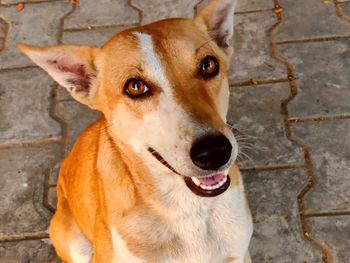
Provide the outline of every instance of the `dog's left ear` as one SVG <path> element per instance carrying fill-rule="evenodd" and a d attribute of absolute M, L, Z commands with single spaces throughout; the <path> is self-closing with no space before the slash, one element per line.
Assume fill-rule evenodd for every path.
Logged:
<path fill-rule="evenodd" d="M 210 4 L 203 9 L 197 16 L 194 21 L 201 27 L 206 29 L 209 34 L 217 44 L 223 51 L 229 55 L 232 53 L 232 49 L 229 44 L 229 42 L 233 35 L 234 19 L 234 12 L 237 0 L 212 0 Z"/>

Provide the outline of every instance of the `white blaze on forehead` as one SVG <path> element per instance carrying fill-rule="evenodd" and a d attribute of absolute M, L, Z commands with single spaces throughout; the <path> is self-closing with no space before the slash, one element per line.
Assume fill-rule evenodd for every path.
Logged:
<path fill-rule="evenodd" d="M 155 51 L 152 36 L 148 34 L 137 32 L 133 33 L 138 39 L 139 41 L 139 45 L 145 57 L 147 63 L 145 66 L 145 70 L 149 72 L 154 79 L 154 80 L 158 82 L 158 83 L 166 94 L 170 94 L 171 90 L 171 86 L 166 76 L 161 62 Z"/>

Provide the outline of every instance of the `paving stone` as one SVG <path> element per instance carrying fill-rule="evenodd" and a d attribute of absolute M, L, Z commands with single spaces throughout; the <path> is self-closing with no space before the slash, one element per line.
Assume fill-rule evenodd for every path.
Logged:
<path fill-rule="evenodd" d="M 310 211 L 319 211 L 338 210 L 346 209 L 350 210 L 350 165 L 349 167 L 350 159 L 350 120 L 335 120 L 331 121 L 326 121 L 318 123 L 299 123 L 292 126 L 294 134 L 310 148 L 314 169 L 316 184 L 306 197 L 306 205 Z"/>
<path fill-rule="evenodd" d="M 300 225 L 297 202 L 296 196 L 305 183 L 306 178 L 305 171 L 301 169 L 281 169 L 283 170 L 245 172 L 244 175 L 245 186 L 250 204 L 254 220 L 254 233 L 250 248 L 253 262 L 269 263 L 276 262 L 281 263 L 300 262 L 317 263 L 321 262 L 321 256 L 318 250 L 311 246 L 302 236 L 302 232 Z"/>
<path fill-rule="evenodd" d="M 45 175 L 49 172 L 49 167 L 61 157 L 60 144 L 50 144 L 50 145 L 4 148 L 0 150 L 1 183 L 0 186 L 0 199 L 2 200 L 0 204 L 0 233 L 9 235 L 12 234 L 18 234 L 24 232 L 31 233 L 37 231 L 46 231 L 51 216 L 50 212 L 42 206 L 43 191 Z"/>
<path fill-rule="evenodd" d="M 55 165 L 50 172 L 49 184 L 52 185 L 56 185 L 57 183 L 58 176 L 60 168 L 61 168 L 62 162 L 59 162 L 56 164 Z"/>
<path fill-rule="evenodd" d="M 58 39 L 60 32 L 60 21 L 63 16 L 69 12 L 72 8 L 69 1 L 55 1 L 32 4 L 27 4 L 21 13 L 17 11 L 16 6 L 3 6 L 1 9 L 1 15 L 10 25 L 5 49 L 0 54 L 0 69 L 7 68 L 30 66 L 34 64 L 22 53 L 16 49 L 16 44 L 21 42 L 29 44 L 46 46 L 47 45 L 53 45 L 58 43 Z M 49 13 L 51 15 L 42 16 Z"/>
<path fill-rule="evenodd" d="M 279 25 L 275 39 L 278 41 L 284 40 L 301 39 L 316 37 L 340 35 L 350 35 L 350 28 L 347 23 L 336 16 L 335 8 L 332 3 L 326 4 L 320 0 L 281 0 L 281 5 L 284 9 L 283 14 L 283 22 Z M 314 19 L 319 18 L 321 19 Z"/>
<path fill-rule="evenodd" d="M 3 48 L 4 48 L 4 44 L 5 38 L 2 38 L 0 35 L 0 53 Z"/>
<path fill-rule="evenodd" d="M 229 73 L 229 77 L 235 81 L 254 79 L 265 79 L 287 77 L 286 67 L 276 60 L 271 57 L 271 50 L 267 31 L 277 22 L 273 12 L 260 12 L 258 13 L 241 14 L 236 16 L 235 21 L 235 34 L 232 41 L 233 41 L 235 50 L 231 66 Z"/>
<path fill-rule="evenodd" d="M 44 0 L 1 0 L 1 4 L 6 5 L 8 5 L 20 3 L 39 3 L 43 1 Z M 51 2 L 60 1 L 68 1 L 66 0 L 45 0 L 46 2 L 53 1 Z"/>
<path fill-rule="evenodd" d="M 240 12 L 256 10 L 267 9 L 271 8 L 271 10 L 274 6 L 274 0 L 242 0 L 237 2 L 236 12 Z"/>
<path fill-rule="evenodd" d="M 4 22 L 0 20 L 0 39 L 4 39 L 5 37 L 6 28 L 6 24 L 2 23 Z"/>
<path fill-rule="evenodd" d="M 83 105 L 78 102 L 74 101 L 63 101 L 58 104 L 57 109 L 57 114 L 64 119 L 64 120 L 68 125 L 68 147 L 67 151 L 71 151 L 70 150 L 77 138 L 84 129 L 91 123 L 97 119 L 100 115 L 100 113 L 92 110 L 86 106 Z"/>
<path fill-rule="evenodd" d="M 60 86 L 58 86 L 57 91 L 57 99 L 58 101 L 67 100 L 74 100 L 73 98 L 68 91 L 64 88 Z"/>
<path fill-rule="evenodd" d="M 316 238 L 321 240 L 325 240 L 331 249 L 331 253 L 333 258 L 333 263 L 344 263 L 349 262 L 350 256 L 350 249 L 349 251 L 350 243 L 349 239 L 350 227 L 350 216 L 340 216 L 338 217 L 326 217 L 310 218 L 309 220 L 311 224 L 311 229 Z"/>
<path fill-rule="evenodd" d="M 135 24 L 139 22 L 139 14 L 137 10 L 128 4 L 128 0 L 102 0 L 98 1 L 84 0 L 79 0 L 77 4 L 76 9 L 70 16 L 65 19 L 64 26 L 65 29 L 70 28 L 85 28 L 89 26 L 121 25 Z"/>
<path fill-rule="evenodd" d="M 39 240 L 22 241 L 14 242 L 10 242 L 0 243 L 0 262 L 7 263 L 59 263 L 61 262 L 56 255 L 54 248 L 50 245 L 50 241 L 47 239 L 43 239 Z"/>
<path fill-rule="evenodd" d="M 49 187 L 48 191 L 47 202 L 52 208 L 56 209 L 57 205 L 57 194 L 56 187 Z"/>
<path fill-rule="evenodd" d="M 59 173 L 62 163 L 62 161 L 61 161 L 57 163 L 56 164 L 49 173 L 49 185 L 45 187 L 49 187 L 48 188 L 44 190 L 47 191 L 47 196 L 44 197 L 47 198 L 43 201 L 52 209 L 55 210 L 57 205 L 57 195 L 56 186 Z"/>
<path fill-rule="evenodd" d="M 90 30 L 84 30 L 64 31 L 62 40 L 64 44 L 86 45 L 95 46 L 101 46 L 106 42 L 113 36 L 127 28 L 129 27 L 125 26 L 116 26 L 116 27 L 94 28 Z"/>
<path fill-rule="evenodd" d="M 5 40 L 7 29 L 8 28 L 6 23 L 1 18 L 0 16 L 0 51 L 4 48 L 5 42 Z"/>
<path fill-rule="evenodd" d="M 350 111 L 349 105 L 350 97 L 350 93 L 348 77 L 350 73 L 350 41 L 327 41 L 325 42 L 314 42 L 280 45 L 279 49 L 284 57 L 293 64 L 296 70 L 298 79 L 298 93 L 295 99 L 289 103 L 288 108 L 290 116 L 300 116 L 330 114 L 349 113 Z"/>
<path fill-rule="evenodd" d="M 282 101 L 288 97 L 290 91 L 288 83 L 274 84 L 231 88 L 230 105 L 228 116 L 228 121 L 233 127 L 237 129 L 244 135 L 250 136 L 242 142 L 242 148 L 245 141 L 252 144 L 250 149 L 242 149 L 251 159 L 243 158 L 240 162 L 240 166 L 247 166 L 290 163 L 303 162 L 303 154 L 300 148 L 290 142 L 285 136 L 283 130 L 283 117 L 280 113 L 280 106 Z"/>
<path fill-rule="evenodd" d="M 38 68 L 28 68 L 28 69 L 0 71 L 0 143 L 4 143 L 17 142 L 23 140 L 31 140 L 53 138 L 60 138 L 61 134 L 61 128 L 59 123 L 54 120 L 49 116 L 50 100 L 50 95 L 53 82 L 49 76 L 45 72 Z"/>
<path fill-rule="evenodd" d="M 235 11 L 236 12 L 242 12 L 259 10 L 263 10 L 271 8 L 271 10 L 274 6 L 274 0 L 241 0 L 239 1 L 238 2 Z M 197 10 L 201 10 L 212 0 L 201 0 L 197 7 Z"/>
<path fill-rule="evenodd" d="M 342 3 L 339 5 L 344 15 L 348 17 L 350 20 L 350 2 L 344 2 L 346 3 Z"/>
<path fill-rule="evenodd" d="M 194 9 L 199 0 L 172 0 L 154 1 L 136 0 L 132 0 L 132 2 L 135 6 L 144 11 L 143 24 L 147 24 L 154 21 L 167 18 L 180 17 L 194 18 Z"/>

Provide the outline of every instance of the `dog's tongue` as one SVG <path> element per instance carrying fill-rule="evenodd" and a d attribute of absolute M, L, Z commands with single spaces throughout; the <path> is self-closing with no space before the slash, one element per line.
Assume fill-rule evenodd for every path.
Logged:
<path fill-rule="evenodd" d="M 217 173 L 209 177 L 202 177 L 202 178 L 200 177 L 198 178 L 201 184 L 208 185 L 214 185 L 221 181 L 224 178 L 225 174 L 221 172 L 219 173 Z"/>

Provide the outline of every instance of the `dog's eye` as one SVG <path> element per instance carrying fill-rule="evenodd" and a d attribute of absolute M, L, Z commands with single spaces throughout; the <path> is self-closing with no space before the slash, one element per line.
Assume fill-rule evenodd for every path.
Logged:
<path fill-rule="evenodd" d="M 128 81 L 125 87 L 125 91 L 129 96 L 133 96 L 134 97 L 143 95 L 150 91 L 150 90 L 146 84 L 142 81 L 137 79 L 133 79 L 129 81 Z"/>
<path fill-rule="evenodd" d="M 200 67 L 200 72 L 203 77 L 213 77 L 217 75 L 219 71 L 219 64 L 216 58 L 211 56 L 206 56 L 202 61 Z"/>

